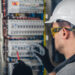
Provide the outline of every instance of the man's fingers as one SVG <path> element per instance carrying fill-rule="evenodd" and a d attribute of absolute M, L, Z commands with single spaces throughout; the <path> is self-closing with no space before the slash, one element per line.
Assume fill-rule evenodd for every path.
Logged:
<path fill-rule="evenodd" d="M 37 56 L 41 58 L 41 55 L 35 52 L 34 52 Z"/>
<path fill-rule="evenodd" d="M 18 60 L 19 65 L 20 64 L 24 64 L 25 66 L 25 64 L 22 60 Z"/>

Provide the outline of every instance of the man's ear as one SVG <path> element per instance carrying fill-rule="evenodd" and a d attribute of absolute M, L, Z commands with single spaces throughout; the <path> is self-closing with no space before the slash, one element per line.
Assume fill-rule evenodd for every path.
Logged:
<path fill-rule="evenodd" d="M 64 39 L 68 39 L 69 37 L 69 31 L 64 28 L 63 29 L 63 37 Z"/>

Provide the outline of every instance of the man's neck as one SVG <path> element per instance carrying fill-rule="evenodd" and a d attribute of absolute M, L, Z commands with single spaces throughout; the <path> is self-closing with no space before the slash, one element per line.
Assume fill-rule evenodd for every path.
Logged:
<path fill-rule="evenodd" d="M 69 48 L 64 51 L 64 55 L 66 59 L 68 59 L 75 54 L 75 48 L 73 47 L 71 48 Z"/>
<path fill-rule="evenodd" d="M 67 54 L 69 55 L 65 54 L 65 58 L 68 59 L 74 55 L 75 54 Z"/>
<path fill-rule="evenodd" d="M 63 51 L 65 52 L 63 52 L 66 59 L 68 59 L 75 54 L 75 40 L 71 39 L 67 44 L 66 46 L 65 44 L 65 49 Z"/>

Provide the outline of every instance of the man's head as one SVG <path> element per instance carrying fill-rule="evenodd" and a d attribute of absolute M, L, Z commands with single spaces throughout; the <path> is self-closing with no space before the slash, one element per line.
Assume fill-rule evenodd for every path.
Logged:
<path fill-rule="evenodd" d="M 64 53 L 62 52 L 66 49 L 65 48 L 69 49 L 67 47 L 73 43 L 71 42 L 75 40 L 75 26 L 68 22 L 63 20 L 57 20 L 57 22 L 52 23 L 52 26 L 51 31 L 52 35 L 55 40 L 55 46 L 57 50 L 61 53 Z"/>
<path fill-rule="evenodd" d="M 74 11 L 75 7 L 75 0 L 64 0 L 60 2 L 55 9 L 51 17 L 50 16 L 50 20 L 45 23 L 51 23 L 52 25 L 52 29 L 51 29 L 53 36 L 55 40 L 55 46 L 58 51 L 64 54 L 63 51 L 69 49 L 70 48 L 71 50 L 71 47 L 69 46 L 73 45 L 73 41 L 75 40 L 75 30 L 74 32 L 75 28 L 75 9 Z"/>

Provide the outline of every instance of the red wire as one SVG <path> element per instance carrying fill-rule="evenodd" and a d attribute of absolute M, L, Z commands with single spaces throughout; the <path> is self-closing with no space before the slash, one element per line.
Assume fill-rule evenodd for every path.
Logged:
<path fill-rule="evenodd" d="M 19 53 L 17 50 L 17 59 L 20 60 Z"/>
<path fill-rule="evenodd" d="M 5 6 L 5 0 L 3 0 L 3 4 L 4 10 L 4 17 L 5 15 L 5 9 L 6 11 Z"/>

